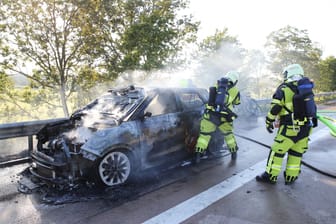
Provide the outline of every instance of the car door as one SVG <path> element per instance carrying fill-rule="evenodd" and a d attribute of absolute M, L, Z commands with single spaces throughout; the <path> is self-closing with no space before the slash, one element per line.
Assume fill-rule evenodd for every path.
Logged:
<path fill-rule="evenodd" d="M 180 104 L 182 108 L 182 112 L 179 113 L 179 117 L 180 117 L 184 134 L 184 140 L 186 149 L 189 153 L 193 153 L 196 142 L 198 137 L 199 131 L 200 120 L 205 107 L 206 99 L 208 93 L 206 89 L 188 88 L 184 89 L 181 89 L 176 93 L 177 97 L 177 103 Z"/>
<path fill-rule="evenodd" d="M 154 166 L 163 165 L 167 163 L 173 162 L 177 159 L 173 155 L 183 147 L 183 137 L 181 137 L 181 133 L 178 129 L 181 123 L 180 119 L 177 115 L 179 108 L 177 107 L 176 98 L 174 92 L 168 88 L 163 91 L 159 91 L 144 110 L 144 114 L 149 113 L 152 115 L 146 117 L 143 121 L 139 123 L 140 129 L 142 133 L 141 135 L 142 161 L 144 168 L 148 168 Z"/>

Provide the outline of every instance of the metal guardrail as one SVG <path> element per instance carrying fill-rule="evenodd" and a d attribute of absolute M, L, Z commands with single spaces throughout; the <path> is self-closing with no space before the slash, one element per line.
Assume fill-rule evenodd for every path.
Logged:
<path fill-rule="evenodd" d="M 32 150 L 33 150 L 34 147 L 33 138 L 38 132 L 41 128 L 47 124 L 52 122 L 64 120 L 64 118 L 60 118 L 58 119 L 54 119 L 35 121 L 21 122 L 13 123 L 1 124 L 0 127 L 0 140 L 22 137 L 27 137 L 28 139 L 28 149 L 29 155 Z M 0 167 L 4 167 L 18 164 L 27 162 L 31 159 L 28 157 L 24 158 L 23 158 L 2 162 L 0 162 Z"/>
<path fill-rule="evenodd" d="M 322 103 L 329 102 L 334 103 L 336 99 L 336 92 L 321 92 L 323 93 L 319 93 L 315 94 L 315 101 L 318 103 Z"/>
<path fill-rule="evenodd" d="M 12 138 L 29 136 L 36 135 L 36 134 L 41 128 L 47 124 L 52 122 L 64 120 L 64 118 L 58 118 L 60 119 L 55 119 L 43 120 L 35 121 L 21 122 L 13 123 L 1 124 L 0 127 L 0 140 L 5 139 Z"/>
<path fill-rule="evenodd" d="M 335 103 L 336 101 L 336 92 L 326 92 L 324 93 L 319 93 L 315 94 L 315 101 L 318 103 L 322 103 L 326 101 L 331 103 Z M 268 98 L 266 99 L 260 99 L 256 100 L 256 101 L 261 108 L 265 108 L 265 106 L 270 105 L 272 99 Z"/>

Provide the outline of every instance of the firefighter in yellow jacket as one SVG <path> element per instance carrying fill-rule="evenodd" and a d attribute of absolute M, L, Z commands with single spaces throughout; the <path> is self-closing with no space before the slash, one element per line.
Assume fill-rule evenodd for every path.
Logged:
<path fill-rule="evenodd" d="M 233 133 L 233 121 L 237 116 L 233 111 L 234 105 L 240 104 L 240 94 L 238 89 L 236 85 L 238 81 L 238 72 L 234 71 L 229 71 L 224 77 L 217 81 L 217 85 L 209 88 L 209 99 L 204 112 L 202 119 L 200 123 L 200 134 L 197 141 L 196 146 L 196 155 L 195 162 L 198 163 L 202 154 L 203 154 L 208 147 L 210 141 L 212 136 L 211 135 L 215 132 L 217 128 L 223 133 L 225 141 L 231 153 L 231 157 L 234 161 L 237 156 L 237 152 L 238 148 L 235 137 Z"/>
<path fill-rule="evenodd" d="M 286 167 L 284 172 L 285 184 L 292 184 L 299 177 L 302 156 L 308 148 L 308 139 L 313 127 L 317 126 L 316 111 L 316 106 L 313 100 L 313 94 L 312 92 L 313 84 L 308 78 L 304 77 L 304 72 L 302 68 L 299 64 L 292 64 L 285 68 L 283 73 L 285 81 L 279 86 L 273 96 L 270 110 L 266 117 L 266 128 L 268 132 L 272 133 L 274 128 L 273 123 L 277 118 L 280 122 L 278 130 L 269 154 L 265 172 L 257 176 L 255 180 L 275 184 L 282 167 L 282 162 L 285 155 L 287 152 L 287 160 Z M 308 92 L 301 95 L 305 96 L 300 105 L 299 95 L 300 91 L 305 91 Z M 303 85 L 298 85 L 304 81 Z M 303 86 L 302 90 L 299 89 Z"/>

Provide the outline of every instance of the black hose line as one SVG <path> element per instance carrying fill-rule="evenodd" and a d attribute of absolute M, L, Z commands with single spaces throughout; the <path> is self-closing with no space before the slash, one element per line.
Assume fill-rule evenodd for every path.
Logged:
<path fill-rule="evenodd" d="M 324 175 L 332 178 L 336 178 L 336 175 L 334 175 L 319 169 L 309 164 L 302 160 L 301 163 L 307 167 L 315 171 Z M 246 140 L 253 142 L 269 149 L 271 149 L 271 146 L 267 145 L 263 143 L 248 137 L 243 136 L 235 133 L 235 135 Z"/>

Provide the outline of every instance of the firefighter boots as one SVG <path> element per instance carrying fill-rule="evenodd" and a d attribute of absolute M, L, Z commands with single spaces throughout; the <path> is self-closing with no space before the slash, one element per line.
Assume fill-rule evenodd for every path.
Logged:
<path fill-rule="evenodd" d="M 294 183 L 298 178 L 298 176 L 290 176 L 285 173 L 287 172 L 282 173 L 284 174 L 285 181 L 285 185 L 290 185 Z"/>
<path fill-rule="evenodd" d="M 263 182 L 271 184 L 275 184 L 277 182 L 273 180 L 271 180 L 270 175 L 266 172 L 265 172 L 257 176 L 256 177 L 256 181 Z"/>
<path fill-rule="evenodd" d="M 195 164 L 196 164 L 200 163 L 201 155 L 201 153 L 199 152 L 197 152 L 196 151 L 194 160 Z"/>
<path fill-rule="evenodd" d="M 232 152 L 231 155 L 231 160 L 236 160 L 237 158 L 237 152 Z"/>

